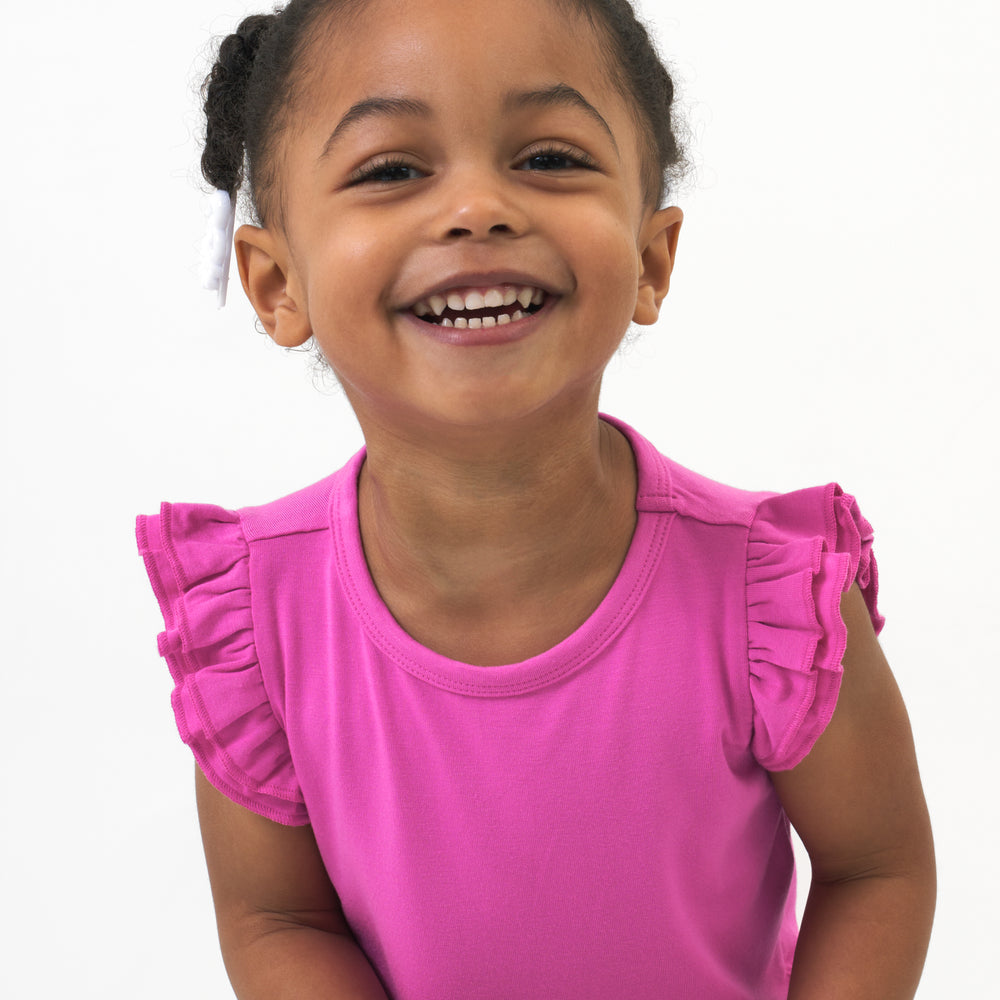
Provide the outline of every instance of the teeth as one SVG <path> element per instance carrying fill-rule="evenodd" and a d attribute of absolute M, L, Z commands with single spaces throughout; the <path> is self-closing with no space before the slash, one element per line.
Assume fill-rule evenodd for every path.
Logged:
<path fill-rule="evenodd" d="M 482 291 L 472 290 L 465 293 L 454 291 L 443 294 L 437 293 L 415 303 L 411 309 L 417 317 L 441 317 L 446 309 L 457 312 L 504 308 L 517 304 L 526 310 L 530 306 L 541 306 L 546 296 L 542 289 L 530 286 L 503 285 Z M 497 316 L 462 318 L 453 321 L 441 320 L 442 325 L 476 329 L 486 326 L 502 325 L 521 318 L 526 314 L 519 309 L 512 314 L 501 313 Z"/>

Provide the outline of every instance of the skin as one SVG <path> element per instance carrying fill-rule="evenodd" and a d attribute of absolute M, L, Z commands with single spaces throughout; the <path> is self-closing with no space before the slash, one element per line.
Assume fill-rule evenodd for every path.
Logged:
<path fill-rule="evenodd" d="M 608 79 L 593 34 L 536 0 L 454 2 L 414 0 L 400 18 L 398 4 L 376 3 L 325 40 L 300 111 L 281 148 L 283 227 L 239 229 L 235 245 L 242 283 L 267 332 L 280 344 L 294 347 L 314 336 L 356 411 L 369 450 L 359 484 L 359 520 L 369 569 L 383 599 L 401 625 L 426 646 L 484 668 L 533 656 L 571 633 L 601 601 L 621 566 L 635 526 L 635 468 L 627 442 L 596 416 L 601 376 L 630 322 L 653 323 L 668 289 L 682 214 L 673 208 L 658 211 L 643 201 L 638 137 L 628 107 Z M 912 997 L 924 954 L 933 902 L 933 852 L 905 711 L 856 591 L 844 596 L 849 635 L 842 698 L 828 730 L 799 768 L 775 777 L 775 786 L 812 856 L 816 874 L 789 995 L 795 999 Z M 309 828 L 281 828 L 226 800 L 198 775 L 199 809 L 224 958 L 240 998 L 382 997 L 382 987 L 351 937 Z M 513 276 L 547 291 L 545 308 L 506 341 L 475 346 L 434 336 L 409 311 L 413 303 L 440 289 L 486 286 Z M 565 100 L 511 104 L 512 96 L 559 86 L 573 88 L 591 107 Z M 409 110 L 357 116 L 350 110 L 373 98 L 410 101 Z"/>
<path fill-rule="evenodd" d="M 780 800 L 811 858 L 812 879 L 795 958 L 788 1000 L 910 1000 L 916 991 L 929 940 L 936 898 L 936 875 L 932 831 L 921 785 L 909 721 L 898 687 L 879 645 L 860 591 L 855 584 L 842 598 L 841 613 L 848 631 L 841 686 L 833 718 L 807 757 L 794 770 L 771 774 Z"/>
<path fill-rule="evenodd" d="M 639 147 L 629 108 L 607 77 L 594 35 L 547 8 L 518 0 L 500 17 L 489 2 L 464 5 L 459 19 L 451 3 L 417 3 L 405 20 L 376 5 L 334 39 L 348 65 L 332 56 L 310 84 L 309 109 L 283 153 L 284 232 L 242 228 L 236 239 L 241 278 L 266 330 L 281 344 L 294 347 L 313 336 L 347 393 L 366 437 L 368 456 L 360 484 L 361 530 L 374 582 L 396 618 L 415 638 L 455 658 L 483 665 L 517 661 L 551 646 L 580 624 L 605 594 L 623 560 L 634 526 L 634 467 L 625 439 L 595 417 L 602 374 L 630 322 L 653 323 L 667 290 L 682 213 L 675 207 L 656 212 L 642 200 Z M 407 307 L 435 290 L 492 284 L 511 273 L 547 290 L 551 300 L 526 337 L 490 347 L 443 344 L 423 331 Z M 429 113 L 370 116 L 329 139 L 352 106 L 373 96 L 424 102 Z M 607 123 L 573 103 L 509 107 L 510 96 L 558 86 L 574 87 Z M 387 155 L 406 164 L 398 181 L 356 183 L 357 172 L 384 163 Z M 559 169 L 525 169 L 555 144 L 566 163 Z"/>

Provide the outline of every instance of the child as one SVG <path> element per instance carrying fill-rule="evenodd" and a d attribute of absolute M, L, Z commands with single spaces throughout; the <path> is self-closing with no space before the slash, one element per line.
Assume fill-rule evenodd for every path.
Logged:
<path fill-rule="evenodd" d="M 314 341 L 342 385 L 363 429 L 366 449 L 328 479 L 274 503 L 235 512 L 204 505 L 170 505 L 138 521 L 138 540 L 167 625 L 159 643 L 177 684 L 173 701 L 180 731 L 198 759 L 198 803 L 223 955 L 239 998 L 750 1000 L 913 997 L 926 948 L 934 899 L 933 847 L 905 711 L 877 642 L 876 575 L 869 524 L 835 484 L 790 494 L 748 493 L 710 482 L 669 461 L 627 425 L 597 414 L 601 376 L 630 323 L 653 324 L 669 284 L 682 213 L 659 205 L 681 157 L 671 126 L 672 83 L 625 0 L 293 0 L 279 14 L 247 18 L 223 44 L 207 90 L 206 177 L 234 198 L 245 176 L 257 223 L 235 233 L 239 276 L 262 325 L 281 346 Z M 790 819 L 810 852 L 814 875 L 801 932 L 796 936 Z"/>

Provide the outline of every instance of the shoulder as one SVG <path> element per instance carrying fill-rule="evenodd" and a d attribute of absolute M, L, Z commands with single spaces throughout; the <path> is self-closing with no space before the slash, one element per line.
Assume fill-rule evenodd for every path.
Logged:
<path fill-rule="evenodd" d="M 635 430 L 620 421 L 604 417 L 627 436 L 635 454 L 638 472 L 637 508 L 641 511 L 671 512 L 707 524 L 737 526 L 748 530 L 751 541 L 771 542 L 790 541 L 796 537 L 826 538 L 833 548 L 838 545 L 837 536 L 858 534 L 865 541 L 870 541 L 872 528 L 860 511 L 854 497 L 846 492 L 834 481 L 786 492 L 742 489 L 713 479 L 692 470 L 666 456 Z M 858 549 L 861 543 L 849 537 L 846 543 Z"/>
<path fill-rule="evenodd" d="M 747 490 L 728 485 L 695 472 L 662 454 L 651 442 L 625 423 L 614 418 L 602 416 L 624 434 L 632 448 L 638 471 L 637 510 L 642 511 L 674 513 L 708 524 L 750 527 L 761 502 L 776 495 L 772 492 Z"/>
<path fill-rule="evenodd" d="M 742 526 L 748 528 L 752 525 L 761 503 L 778 495 L 772 492 L 746 490 L 717 481 L 695 472 L 666 457 L 660 456 L 669 476 L 670 497 L 673 508 L 681 515 L 711 524 Z"/>
<path fill-rule="evenodd" d="M 867 613 L 867 628 L 876 635 L 884 622 L 877 608 L 877 566 L 873 552 L 873 531 L 854 498 L 834 482 L 785 493 L 741 490 L 700 475 L 664 456 L 632 429 L 618 425 L 633 446 L 639 470 L 638 510 L 672 513 L 688 520 L 685 537 L 696 538 L 695 557 L 701 560 L 705 578 L 711 575 L 741 589 L 740 611 L 747 647 L 748 684 L 753 708 L 752 752 L 759 763 L 771 771 L 790 769 L 801 761 L 827 726 L 837 700 L 847 633 L 841 613 L 842 596 L 853 588 Z"/>
<path fill-rule="evenodd" d="M 355 496 L 357 477 L 365 455 L 363 451 L 357 454 L 344 466 L 330 476 L 285 496 L 261 505 L 243 507 L 236 511 L 243 528 L 247 543 L 326 530 L 330 527 L 332 509 L 339 501 L 350 501 Z"/>
<path fill-rule="evenodd" d="M 332 509 L 339 500 L 350 500 L 355 495 L 357 475 L 365 453 L 359 452 L 340 470 L 318 482 L 269 503 L 232 509 L 206 503 L 162 503 L 157 514 L 136 517 L 136 540 L 158 595 L 170 589 L 172 582 L 183 589 L 196 580 L 217 575 L 221 567 L 245 562 L 255 542 L 317 533 L 329 527 Z"/>
<path fill-rule="evenodd" d="M 279 593 L 294 592 L 294 582 L 325 561 L 329 550 L 331 516 L 338 502 L 352 497 L 363 454 L 359 453 L 342 469 L 319 482 L 264 505 L 232 509 L 205 503 L 162 503 L 158 513 L 136 518 L 136 542 L 167 627 L 160 645 L 175 643 L 192 648 L 199 642 L 210 644 L 237 633 L 251 637 L 255 632 L 252 606 L 260 610 L 260 601 L 274 603 Z M 278 586 L 284 580 L 291 586 Z"/>

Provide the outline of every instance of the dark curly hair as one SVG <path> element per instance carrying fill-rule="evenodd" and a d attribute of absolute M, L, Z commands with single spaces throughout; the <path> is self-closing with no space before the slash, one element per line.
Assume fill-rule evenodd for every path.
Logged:
<path fill-rule="evenodd" d="M 368 0 L 293 0 L 273 13 L 248 16 L 219 46 L 216 61 L 202 88 L 207 132 L 201 162 L 202 173 L 210 184 L 235 196 L 246 178 L 251 209 L 260 225 L 283 225 L 284 215 L 276 165 L 278 144 L 310 71 L 305 54 L 319 31 L 330 31 L 363 11 Z M 611 78 L 633 111 L 642 141 L 644 196 L 649 204 L 659 205 L 687 167 L 674 106 L 674 82 L 659 56 L 650 35 L 627 0 L 553 0 L 563 11 L 585 17 L 597 32 Z"/>

